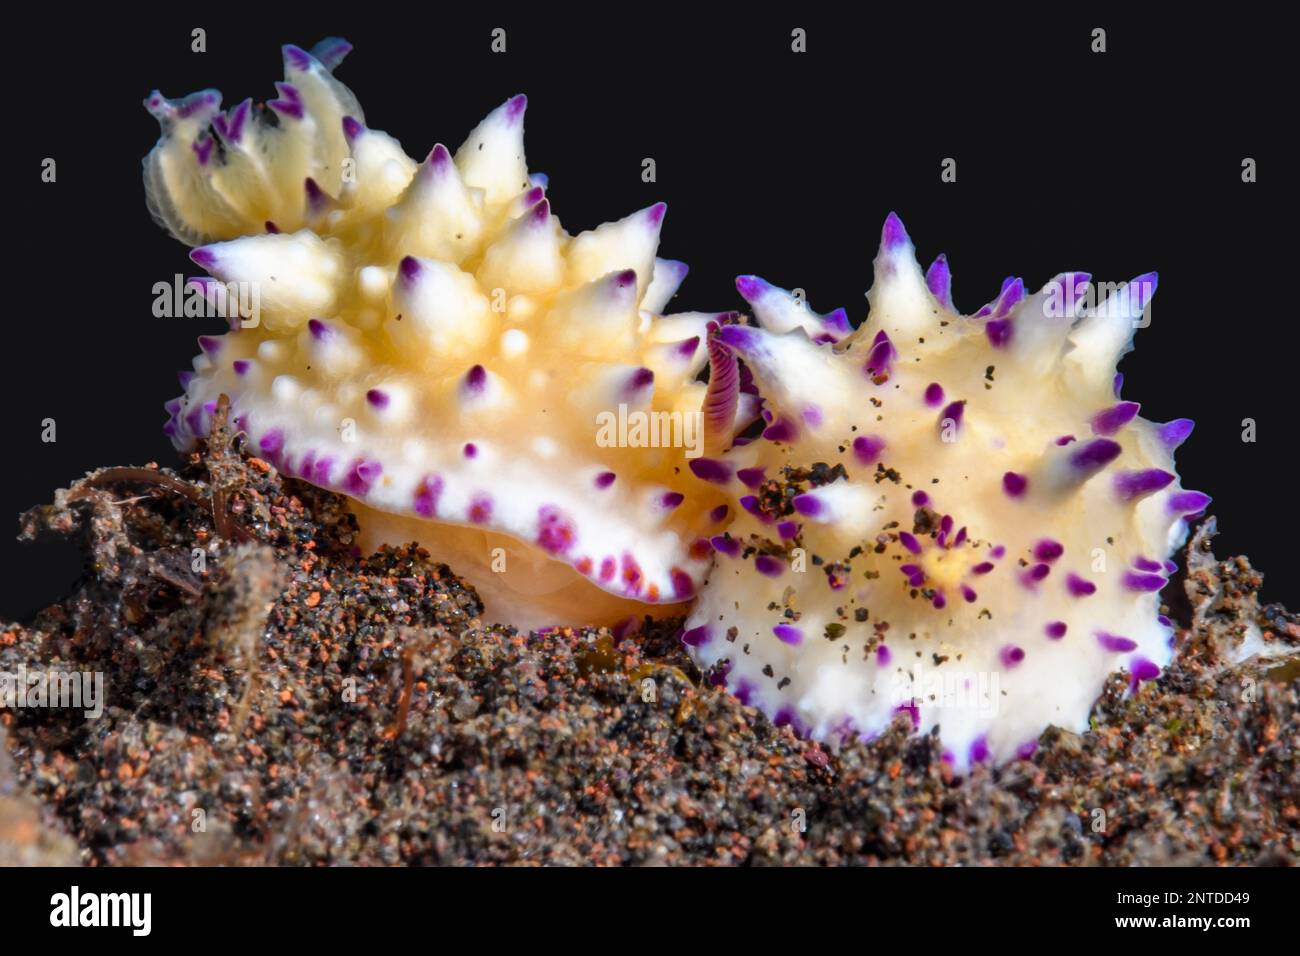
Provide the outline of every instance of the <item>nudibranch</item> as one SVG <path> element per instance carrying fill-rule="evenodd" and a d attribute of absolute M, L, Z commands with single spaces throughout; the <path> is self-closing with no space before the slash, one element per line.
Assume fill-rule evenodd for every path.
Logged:
<path fill-rule="evenodd" d="M 970 316 L 955 312 L 946 257 L 921 272 L 902 222 L 891 213 L 884 227 L 865 324 L 852 331 L 839 312 L 819 317 L 799 298 L 752 276 L 736 280 L 759 325 L 725 325 L 714 331 L 709 344 L 739 357 L 763 396 L 761 435 L 738 439 L 727 453 L 692 464 L 730 494 L 737 521 L 711 540 L 717 560 L 681 637 L 713 680 L 799 733 L 834 744 L 851 735 L 870 737 L 904 714 L 924 733 L 938 725 L 944 760 L 960 771 L 977 762 L 1028 756 L 1048 724 L 1081 731 L 1109 674 L 1126 670 L 1133 686 L 1157 676 L 1170 659 L 1174 628 L 1161 614 L 1159 593 L 1176 566 L 1168 559 L 1209 497 L 1180 488 L 1172 453 L 1193 429 L 1188 419 L 1156 424 L 1138 417 L 1139 404 L 1121 399 L 1118 367 L 1156 285 L 1155 274 L 1138 277 L 1097 304 L 1088 275 L 1065 272 L 1031 295 L 1019 278 L 1007 279 L 996 299 Z"/>
<path fill-rule="evenodd" d="M 168 403 L 166 432 L 182 451 L 207 433 L 219 396 L 228 395 L 234 420 L 256 452 L 283 472 L 353 498 L 367 545 L 418 540 L 476 586 L 492 617 L 521 626 L 612 621 L 652 605 L 676 609 L 694 594 L 711 561 L 706 537 L 724 521 L 719 491 L 688 468 L 688 461 L 747 423 L 705 416 L 708 327 L 737 321 L 735 314 L 660 314 L 686 275 L 684 264 L 655 256 L 666 206 L 661 203 L 572 237 L 562 229 L 547 197 L 547 177 L 528 173 L 523 146 L 525 96 L 515 96 L 489 114 L 454 153 L 437 143 L 422 162 L 412 161 L 393 137 L 369 127 L 354 96 L 332 73 L 351 47 L 334 38 L 308 50 L 283 48 L 285 76 L 274 99 L 256 106 L 248 99 L 223 112 L 215 89 L 172 100 L 156 92 L 144 101 L 163 134 L 143 163 L 149 207 L 163 227 L 193 248 L 190 258 L 211 275 L 190 281 L 232 320 L 229 334 L 202 336 L 192 370 L 180 374 L 184 395 Z"/>

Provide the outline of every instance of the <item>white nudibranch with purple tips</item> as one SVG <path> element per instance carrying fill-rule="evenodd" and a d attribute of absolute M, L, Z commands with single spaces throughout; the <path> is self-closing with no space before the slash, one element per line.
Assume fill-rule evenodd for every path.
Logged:
<path fill-rule="evenodd" d="M 705 339 L 711 324 L 737 321 L 734 313 L 659 315 L 686 275 L 683 263 L 656 258 L 663 203 L 572 237 L 562 229 L 546 196 L 546 178 L 527 172 L 523 144 L 524 96 L 513 97 L 487 116 L 454 154 L 439 143 L 418 163 L 389 135 L 367 127 L 356 99 L 332 74 L 351 47 L 328 39 L 310 51 L 284 47 L 285 80 L 264 106 L 245 100 L 224 113 L 213 89 L 171 101 L 155 92 L 144 102 L 164 132 L 144 162 L 148 206 L 163 226 L 194 249 L 190 257 L 212 275 L 190 282 L 227 308 L 244 286 L 255 289 L 256 315 L 233 316 L 230 334 L 200 338 L 201 353 L 181 377 L 185 395 L 167 404 L 166 432 L 181 450 L 206 434 L 222 393 L 252 449 L 285 473 L 343 493 L 354 500 L 367 546 L 418 540 L 475 585 L 494 618 L 522 626 L 605 621 L 690 599 L 710 563 L 706 537 L 719 526 L 720 493 L 686 468 L 687 455 L 728 443 L 742 420 L 700 415 L 710 393 L 699 374 L 710 358 Z M 601 421 L 640 417 L 638 434 L 601 436 Z M 753 397 L 734 414 L 756 414 Z"/>
<path fill-rule="evenodd" d="M 1120 400 L 1116 367 L 1156 285 L 1154 273 L 1131 281 L 1100 304 L 1091 303 L 1089 276 L 1066 272 L 1028 296 L 1020 279 L 1008 279 L 996 300 L 968 317 L 953 310 L 947 260 L 942 256 L 923 274 L 902 223 L 892 213 L 885 225 L 865 324 L 851 331 L 840 311 L 819 317 L 803 301 L 752 276 L 736 281 L 760 326 L 728 325 L 713 331 L 709 345 L 739 357 L 762 397 L 763 434 L 691 466 L 731 496 L 737 521 L 711 540 L 717 558 L 681 638 L 714 681 L 803 735 L 834 744 L 850 735 L 875 736 L 902 713 L 923 733 L 938 725 L 944 759 L 960 770 L 982 761 L 1028 756 L 1049 724 L 1081 732 L 1109 674 L 1126 670 L 1133 684 L 1156 677 L 1171 658 L 1174 628 L 1160 613 L 1160 591 L 1176 566 L 1168 559 L 1210 499 L 1179 487 L 1171 453 L 1192 431 L 1188 419 L 1156 424 L 1137 417 L 1138 404 Z M 739 399 L 742 375 L 735 375 L 730 400 Z"/>

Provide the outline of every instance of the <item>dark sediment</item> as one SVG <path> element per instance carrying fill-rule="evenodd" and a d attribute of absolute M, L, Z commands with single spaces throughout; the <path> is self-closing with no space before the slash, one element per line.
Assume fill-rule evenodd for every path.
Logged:
<path fill-rule="evenodd" d="M 356 557 L 353 522 L 339 497 L 279 476 L 272 468 L 214 441 L 214 453 L 194 454 L 179 472 L 118 468 L 92 474 L 23 517 L 22 534 L 63 533 L 84 541 L 88 569 L 71 596 L 26 624 L 0 628 L 0 669 L 103 671 L 108 705 L 97 720 L 67 709 L 0 709 L 0 862 L 98 864 L 550 863 L 567 864 L 1270 864 L 1295 862 L 1300 851 L 1300 624 L 1282 608 L 1257 605 L 1258 576 L 1242 558 L 1217 563 L 1209 550 L 1210 524 L 1194 540 L 1184 616 L 1175 664 L 1129 697 L 1124 677 L 1113 677 L 1085 735 L 1048 729 L 1033 759 L 953 778 L 929 736 L 907 736 L 903 728 L 832 754 L 792 736 L 703 679 L 674 637 L 674 624 L 651 625 L 617 642 L 607 630 L 562 628 L 529 636 L 480 622 L 478 598 L 445 567 L 414 547 Z M 1244 639 L 1276 656 L 1233 664 Z"/>

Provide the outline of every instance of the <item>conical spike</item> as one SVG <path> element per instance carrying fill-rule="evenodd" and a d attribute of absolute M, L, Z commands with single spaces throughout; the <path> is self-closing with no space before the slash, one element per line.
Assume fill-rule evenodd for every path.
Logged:
<path fill-rule="evenodd" d="M 950 311 L 955 311 L 951 294 L 952 274 L 945 254 L 940 254 L 934 261 L 927 270 L 925 278 L 927 287 L 931 293 L 942 306 Z"/>
<path fill-rule="evenodd" d="M 804 299 L 754 276 L 741 276 L 736 279 L 736 289 L 751 306 L 755 317 L 761 327 L 776 334 L 783 334 L 795 328 L 802 328 L 811 339 L 818 342 L 835 342 L 851 331 L 844 310 L 836 310 L 826 315 L 816 314 Z"/>
<path fill-rule="evenodd" d="M 344 266 L 337 250 L 308 230 L 293 234 L 257 235 L 197 248 L 191 252 L 191 260 L 225 282 L 246 283 L 257 292 L 262 319 L 270 329 L 294 328 L 304 323 L 309 316 L 330 312 L 334 306 L 337 284 Z"/>
<path fill-rule="evenodd" d="M 543 199 L 516 220 L 485 252 L 477 274 L 480 285 L 486 289 L 502 288 L 509 294 L 538 292 L 551 289 L 560 284 L 563 278 L 565 265 L 561 250 L 559 229 L 551 214 L 549 200 Z"/>
<path fill-rule="evenodd" d="M 862 330 L 873 336 L 878 330 L 900 340 L 910 340 L 938 327 L 939 317 L 933 314 L 931 292 L 916 260 L 912 243 L 899 217 L 891 211 L 883 228 L 880 248 L 874 263 L 875 273 L 872 287 L 868 295 L 870 314 Z"/>
<path fill-rule="evenodd" d="M 483 215 L 479 204 L 465 184 L 446 147 L 437 143 L 420 167 L 398 202 L 386 215 L 385 241 L 391 251 L 460 263 L 477 247 L 483 230 Z"/>
<path fill-rule="evenodd" d="M 466 184 L 483 191 L 489 205 L 504 203 L 530 186 L 523 143 L 524 121 L 527 99 L 523 94 L 511 98 L 493 111 L 471 132 L 456 154 L 455 161 Z"/>
<path fill-rule="evenodd" d="M 358 123 L 354 126 L 349 124 L 346 132 L 355 166 L 355 175 L 345 180 L 342 190 L 346 205 L 369 212 L 392 206 L 412 182 L 418 166 L 403 150 L 397 140 L 385 133 L 367 128 Z"/>
<path fill-rule="evenodd" d="M 641 309 L 653 313 L 661 313 L 669 301 L 679 288 L 689 271 L 689 267 L 685 263 L 675 260 L 655 258 L 652 277 L 641 301 Z"/>
<path fill-rule="evenodd" d="M 401 261 L 392 294 L 394 314 L 385 325 L 396 347 L 418 354 L 422 352 L 443 358 L 471 353 L 485 344 L 493 326 L 490 301 L 479 289 L 473 277 L 447 262 L 408 256 Z"/>
<path fill-rule="evenodd" d="M 655 255 L 667 204 L 658 203 L 617 221 L 603 224 L 595 229 L 582 233 L 573 239 L 568 249 L 569 279 L 570 284 L 590 282 L 613 271 L 630 269 L 636 271 L 639 300 L 648 287 L 654 269 Z"/>
<path fill-rule="evenodd" d="M 561 346 L 585 355 L 609 354 L 608 349 L 616 348 L 632 349 L 639 320 L 636 308 L 637 296 L 636 273 L 629 269 L 610 273 L 558 296 L 546 318 L 550 333 Z"/>
<path fill-rule="evenodd" d="M 1069 339 L 1074 347 L 1064 358 L 1082 384 L 1094 389 L 1109 388 L 1118 361 L 1131 347 L 1132 336 L 1156 288 L 1157 274 L 1149 273 L 1134 279 L 1087 313 L 1070 334 Z"/>

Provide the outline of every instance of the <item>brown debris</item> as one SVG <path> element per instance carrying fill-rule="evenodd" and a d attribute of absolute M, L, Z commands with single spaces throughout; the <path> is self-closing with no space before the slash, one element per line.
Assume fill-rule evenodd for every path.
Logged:
<path fill-rule="evenodd" d="M 339 497 L 282 477 L 225 436 L 175 474 L 152 467 L 132 481 L 159 490 L 127 501 L 114 494 L 124 476 L 93 475 L 23 517 L 23 534 L 80 535 L 89 561 L 71 596 L 25 624 L 0 628 L 0 672 L 24 666 L 103 671 L 108 702 L 100 719 L 62 710 L 0 710 L 0 854 L 19 863 L 78 859 L 89 864 L 984 864 L 1077 865 L 1294 863 L 1300 848 L 1300 622 L 1280 607 L 1257 605 L 1258 576 L 1244 559 L 1216 562 L 1209 550 L 1210 524 L 1196 537 L 1186 587 L 1195 628 L 1181 632 L 1175 664 L 1132 696 L 1117 676 L 1094 708 L 1094 730 L 1081 735 L 1049 728 L 1032 760 L 954 778 L 930 735 L 908 735 L 902 721 L 876 740 L 831 752 L 775 728 L 698 672 L 676 638 L 676 623 L 645 622 L 639 631 L 557 628 L 527 636 L 481 622 L 478 598 L 445 567 L 414 546 L 355 555 L 355 524 Z M 1247 639 L 1274 657 L 1235 662 Z"/>

